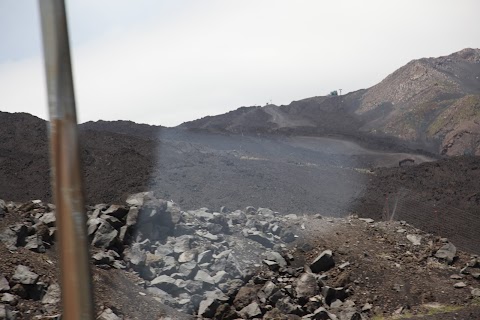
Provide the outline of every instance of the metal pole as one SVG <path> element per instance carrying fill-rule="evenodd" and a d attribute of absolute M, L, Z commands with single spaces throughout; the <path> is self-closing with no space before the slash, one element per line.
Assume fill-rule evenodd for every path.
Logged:
<path fill-rule="evenodd" d="M 39 0 L 43 41 L 50 119 L 50 150 L 52 183 L 56 209 L 61 275 L 63 314 L 62 319 L 71 320 L 86 320 L 93 319 L 94 307 L 87 241 L 82 182 L 73 85 L 65 5 L 63 0 Z"/>

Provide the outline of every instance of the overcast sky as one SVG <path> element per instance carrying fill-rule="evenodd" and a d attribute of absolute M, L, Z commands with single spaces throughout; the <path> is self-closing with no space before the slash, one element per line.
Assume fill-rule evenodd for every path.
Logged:
<path fill-rule="evenodd" d="M 91 120 L 131 120 L 136 122 L 172 126 L 208 115 L 220 114 L 242 106 L 263 105 L 270 101 L 278 105 L 313 96 L 324 95 L 340 87 L 344 93 L 372 86 L 412 59 L 446 55 L 467 47 L 480 48 L 480 0 L 311 0 L 230 0 L 190 0 L 72 0 L 67 3 L 78 114 L 80 122 Z M 37 2 L 33 0 L 0 0 L 0 111 L 27 112 L 43 118 L 48 117 Z"/>

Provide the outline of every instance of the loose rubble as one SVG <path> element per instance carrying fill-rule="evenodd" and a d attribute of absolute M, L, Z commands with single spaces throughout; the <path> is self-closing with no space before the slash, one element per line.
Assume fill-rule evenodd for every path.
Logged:
<path fill-rule="evenodd" d="M 111 205 L 101 204 L 88 208 L 87 230 L 92 250 L 92 262 L 97 268 L 106 269 L 116 268 L 140 276 L 139 287 L 160 302 L 183 312 L 205 319 L 325 319 L 351 320 L 368 319 L 379 310 L 374 301 L 355 298 L 355 293 L 363 282 L 359 276 L 351 276 L 355 259 L 348 261 L 336 255 L 345 256 L 344 249 L 315 248 L 308 243 L 297 243 L 298 232 L 309 232 L 308 220 L 297 215 L 282 215 L 269 209 L 248 207 L 243 210 L 230 211 L 223 207 L 217 212 L 204 208 L 184 212 L 175 202 L 156 199 L 150 191 L 132 195 L 126 201 L 127 205 Z M 26 265 L 18 264 L 12 274 L 0 274 L 0 319 L 14 319 L 19 312 L 15 307 L 22 298 L 41 302 L 45 314 L 56 313 L 60 300 L 60 288 L 57 282 L 45 281 L 45 277 Z M 16 251 L 21 247 L 43 255 L 53 244 L 56 232 L 54 206 L 35 201 L 20 205 L 6 203 L 3 210 L 23 212 L 26 220 L 22 223 L 15 223 L 0 231 L 0 239 L 9 250 Z M 459 257 L 455 246 L 443 238 L 435 249 L 432 235 L 423 234 L 404 223 L 392 231 L 405 257 L 422 254 L 425 245 L 430 248 L 423 261 L 445 266 L 454 264 Z M 455 290 L 469 290 L 472 297 L 479 297 L 479 286 L 471 283 L 480 277 L 480 259 L 473 255 L 470 261 L 449 277 Z M 378 230 L 384 226 L 371 219 L 351 218 L 337 221 L 351 224 L 354 220 L 368 230 Z M 98 313 L 98 319 L 124 319 L 115 310 L 107 306 Z M 298 249 L 308 255 L 303 265 L 295 261 Z M 397 283 L 391 288 L 396 292 L 403 292 L 404 286 Z M 318 219 L 314 218 L 321 224 L 335 223 L 334 219 Z M 362 259 L 369 259 L 369 253 L 364 252 Z M 401 313 L 405 310 L 403 306 L 394 312 Z M 385 256 L 386 259 L 394 260 L 393 256 Z M 395 262 L 396 269 L 402 267 Z"/>

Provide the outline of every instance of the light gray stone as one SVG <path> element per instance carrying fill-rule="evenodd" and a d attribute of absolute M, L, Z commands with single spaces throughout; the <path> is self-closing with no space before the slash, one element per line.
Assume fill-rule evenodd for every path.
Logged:
<path fill-rule="evenodd" d="M 50 227 L 51 227 L 55 226 L 56 222 L 56 219 L 55 212 L 47 212 L 42 215 L 42 217 L 40 217 L 39 221 L 45 224 Z"/>
<path fill-rule="evenodd" d="M 138 219 L 139 211 L 138 207 L 132 207 L 134 206 L 130 207 L 128 212 L 127 215 L 126 222 L 126 226 L 132 226 L 136 224 Z"/>
<path fill-rule="evenodd" d="M 225 267 L 225 271 L 235 278 L 242 278 L 246 275 L 245 271 L 241 266 L 236 258 L 233 254 L 229 254 L 226 261 Z"/>
<path fill-rule="evenodd" d="M 258 231 L 249 230 L 248 232 L 244 233 L 244 236 L 251 240 L 252 240 L 259 243 L 263 246 L 267 248 L 273 248 L 273 247 L 275 243 L 269 238 L 265 236 L 262 232 Z"/>
<path fill-rule="evenodd" d="M 229 278 L 229 277 L 228 273 L 223 270 L 220 270 L 212 277 L 216 285 L 217 284 L 218 284 L 226 282 Z"/>
<path fill-rule="evenodd" d="M 115 258 L 106 252 L 102 251 L 95 253 L 92 257 L 94 264 L 99 265 L 110 265 L 115 259 Z"/>
<path fill-rule="evenodd" d="M 184 236 L 178 237 L 177 236 L 176 241 L 173 247 L 174 252 L 180 254 L 191 249 L 191 246 L 192 236 L 186 235 Z"/>
<path fill-rule="evenodd" d="M 220 239 L 220 237 L 209 232 L 205 231 L 202 230 L 201 232 L 200 230 L 196 232 L 197 235 L 207 239 L 211 241 L 219 241 Z"/>
<path fill-rule="evenodd" d="M 300 275 L 296 281 L 295 288 L 297 298 L 307 298 L 307 299 L 316 295 L 320 292 L 320 289 L 316 279 L 314 275 L 309 273 L 302 273 L 304 274 Z"/>
<path fill-rule="evenodd" d="M 280 267 L 285 267 L 287 266 L 287 262 L 286 261 L 280 253 L 273 251 L 268 251 L 265 255 L 267 260 L 275 261 Z"/>
<path fill-rule="evenodd" d="M 39 275 L 33 272 L 26 266 L 22 265 L 18 265 L 15 270 L 15 272 L 13 276 L 12 277 L 12 281 L 16 282 L 17 283 L 29 285 L 34 284 L 38 281 L 39 277 Z"/>
<path fill-rule="evenodd" d="M 421 241 L 422 237 L 420 235 L 414 234 L 409 234 L 405 237 L 415 246 L 417 246 L 421 245 Z"/>
<path fill-rule="evenodd" d="M 92 218 L 87 220 L 87 232 L 88 236 L 92 236 L 97 230 L 101 224 L 104 220 L 100 218 Z"/>
<path fill-rule="evenodd" d="M 239 313 L 244 317 L 245 317 L 248 319 L 254 318 L 262 315 L 262 313 L 258 304 L 259 303 L 253 302 L 251 303 L 242 309 L 241 309 Z"/>
<path fill-rule="evenodd" d="M 2 302 L 13 306 L 17 304 L 18 300 L 16 296 L 12 294 L 8 293 L 3 293 L 0 301 Z"/>
<path fill-rule="evenodd" d="M 136 266 L 141 266 L 145 265 L 146 260 L 147 256 L 145 251 L 141 249 L 141 244 L 139 243 L 134 243 L 132 246 L 124 251 L 124 259 L 128 262 Z"/>
<path fill-rule="evenodd" d="M 451 242 L 444 244 L 435 254 L 435 258 L 446 260 L 449 264 L 453 263 L 453 261 L 456 255 L 456 248 Z"/>
<path fill-rule="evenodd" d="M 266 303 L 266 302 L 271 295 L 277 291 L 278 291 L 278 287 L 271 281 L 267 281 L 257 295 L 261 303 Z"/>
<path fill-rule="evenodd" d="M 158 287 L 159 288 L 164 291 L 169 292 L 175 291 L 179 289 L 178 285 L 176 281 L 178 280 L 166 275 L 160 275 L 152 280 L 150 284 L 152 286 Z"/>
<path fill-rule="evenodd" d="M 187 279 L 192 279 L 198 269 L 197 263 L 194 261 L 190 261 L 180 265 L 178 269 L 180 273 L 184 274 Z"/>
<path fill-rule="evenodd" d="M 10 288 L 8 280 L 1 274 L 0 275 L 0 292 L 5 292 L 10 290 Z"/>
<path fill-rule="evenodd" d="M 198 315 L 203 317 L 206 318 L 212 318 L 215 314 L 216 309 L 220 306 L 220 305 L 219 301 L 213 298 L 208 298 L 206 299 L 201 301 L 199 307 L 198 311 Z"/>
<path fill-rule="evenodd" d="M 155 249 L 155 254 L 161 256 L 169 256 L 173 255 L 174 251 L 172 246 L 168 244 L 164 244 L 166 245 L 161 245 L 157 246 L 156 251 Z"/>
<path fill-rule="evenodd" d="M 105 249 L 111 246 L 114 242 L 118 234 L 118 231 L 113 228 L 106 220 L 102 221 L 95 233 L 95 235 L 92 241 L 92 245 L 96 247 L 103 248 Z"/>
<path fill-rule="evenodd" d="M 197 250 L 193 249 L 195 250 L 189 250 L 182 253 L 180 255 L 178 259 L 178 262 L 183 263 L 191 261 L 196 259 L 197 254 Z"/>
<path fill-rule="evenodd" d="M 194 278 L 194 280 L 199 281 L 213 285 L 215 284 L 215 281 L 209 274 L 202 270 L 198 270 Z"/>
<path fill-rule="evenodd" d="M 40 238 L 37 234 L 33 234 L 33 235 L 26 237 L 25 240 L 26 243 L 24 247 L 35 252 L 44 253 L 46 250 L 41 237 Z"/>
<path fill-rule="evenodd" d="M 140 192 L 142 193 L 138 193 L 130 195 L 126 200 L 126 203 L 132 206 L 142 206 L 147 198 L 148 199 L 154 198 L 153 196 L 153 192 Z"/>
<path fill-rule="evenodd" d="M 61 295 L 60 287 L 58 284 L 54 283 L 49 286 L 45 295 L 43 296 L 42 301 L 43 304 L 56 304 L 60 303 Z"/>

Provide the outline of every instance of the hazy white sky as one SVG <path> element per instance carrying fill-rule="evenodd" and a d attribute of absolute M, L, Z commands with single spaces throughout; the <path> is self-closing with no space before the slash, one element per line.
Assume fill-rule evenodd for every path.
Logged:
<path fill-rule="evenodd" d="M 72 0 L 67 3 L 79 121 L 124 119 L 144 123 L 172 126 L 208 115 L 223 113 L 242 106 L 263 105 L 269 100 L 278 105 L 313 96 L 324 95 L 340 87 L 344 93 L 372 86 L 399 67 L 416 58 L 446 55 L 467 47 L 480 48 L 480 0 L 304 0 L 300 1 L 264 0 L 169 0 Z M 0 0 L 0 111 L 27 112 L 43 118 L 47 117 L 46 97 L 37 2 L 33 0 Z"/>

